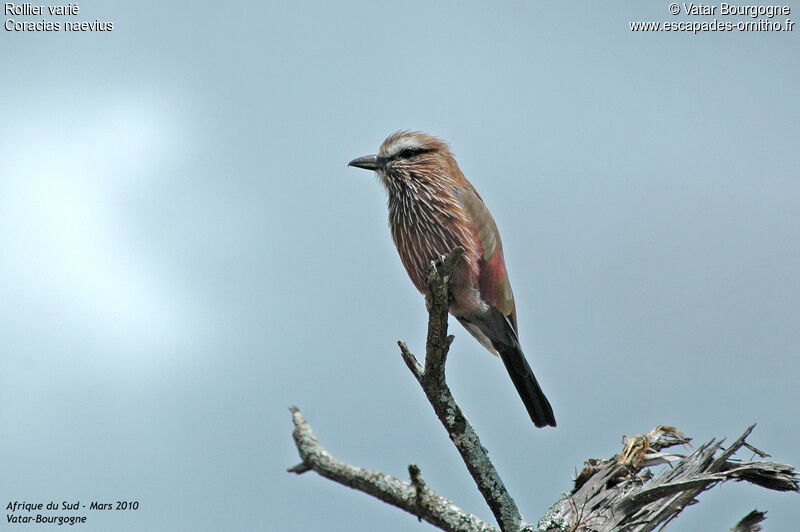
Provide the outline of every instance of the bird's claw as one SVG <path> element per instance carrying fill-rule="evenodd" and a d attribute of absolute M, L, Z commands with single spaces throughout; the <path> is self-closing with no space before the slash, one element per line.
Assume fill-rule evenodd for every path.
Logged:
<path fill-rule="evenodd" d="M 440 255 L 440 256 L 430 261 L 432 267 L 436 270 L 441 270 L 441 269 L 445 263 L 446 259 L 446 255 Z"/>

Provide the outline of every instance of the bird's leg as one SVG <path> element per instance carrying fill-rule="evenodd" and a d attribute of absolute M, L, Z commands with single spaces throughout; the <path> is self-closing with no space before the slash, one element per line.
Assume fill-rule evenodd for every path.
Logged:
<path fill-rule="evenodd" d="M 464 250 L 461 246 L 457 246 L 447 254 L 440 255 L 438 258 L 430 260 L 429 267 L 426 276 L 426 283 L 429 289 L 426 293 L 426 305 L 430 311 L 432 303 L 430 300 L 430 289 L 438 277 L 444 279 L 445 284 L 444 286 L 448 294 L 448 307 L 454 300 L 454 296 L 449 286 L 464 257 Z"/>

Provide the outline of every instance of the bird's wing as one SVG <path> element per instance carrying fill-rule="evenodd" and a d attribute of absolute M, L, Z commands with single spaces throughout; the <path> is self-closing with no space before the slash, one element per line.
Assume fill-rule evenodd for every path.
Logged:
<path fill-rule="evenodd" d="M 483 259 L 480 263 L 479 282 L 479 288 L 481 295 L 485 301 L 498 309 L 507 318 L 516 334 L 517 324 L 514 299 L 507 273 L 502 250 L 502 244 L 497 227 L 489 211 L 476 191 L 470 187 L 464 186 L 453 187 L 457 197 L 467 215 L 476 229 L 483 248 Z"/>

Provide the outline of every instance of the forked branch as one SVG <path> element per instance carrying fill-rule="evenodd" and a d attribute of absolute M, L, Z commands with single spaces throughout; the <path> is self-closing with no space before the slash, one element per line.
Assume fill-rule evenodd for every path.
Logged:
<path fill-rule="evenodd" d="M 287 471 L 299 474 L 309 471 L 313 471 L 333 481 L 373 496 L 387 503 L 402 509 L 448 532 L 497 532 L 496 528 L 457 507 L 453 502 L 437 494 L 426 485 L 417 466 L 413 465 L 409 466 L 411 482 L 407 482 L 381 472 L 362 468 L 345 463 L 331 456 L 319 442 L 310 426 L 298 408 L 292 406 L 291 410 L 294 427 L 293 437 L 302 462 Z"/>
<path fill-rule="evenodd" d="M 475 483 L 503 531 L 514 532 L 525 529 L 526 525 L 516 504 L 507 491 L 478 436 L 456 402 L 446 382 L 445 375 L 446 359 L 453 337 L 448 335 L 449 284 L 454 272 L 464 257 L 464 250 L 459 247 L 439 261 L 430 265 L 426 281 L 427 287 L 426 301 L 429 317 L 424 370 L 404 343 L 398 342 L 405 362 L 420 384 L 427 398 L 459 453 Z"/>

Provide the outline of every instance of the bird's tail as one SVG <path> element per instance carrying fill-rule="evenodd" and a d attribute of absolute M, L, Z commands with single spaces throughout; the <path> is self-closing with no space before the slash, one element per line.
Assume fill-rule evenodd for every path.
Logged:
<path fill-rule="evenodd" d="M 483 345 L 492 352 L 499 354 L 532 420 L 536 427 L 557 426 L 551 405 L 542 391 L 524 354 L 518 341 L 516 332 L 508 317 L 504 315 L 496 308 L 490 305 L 486 312 L 457 316 L 459 322 Z"/>
<path fill-rule="evenodd" d="M 552 408 L 549 402 L 538 383 L 531 368 L 518 344 L 515 340 L 512 345 L 505 344 L 495 345 L 511 379 L 517 390 L 532 420 L 536 427 L 556 426 L 556 422 Z"/>

